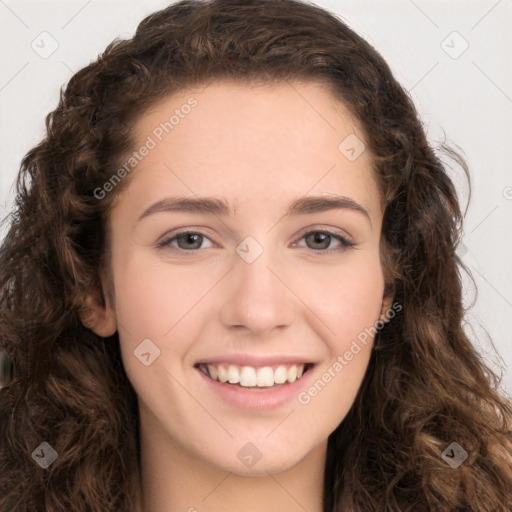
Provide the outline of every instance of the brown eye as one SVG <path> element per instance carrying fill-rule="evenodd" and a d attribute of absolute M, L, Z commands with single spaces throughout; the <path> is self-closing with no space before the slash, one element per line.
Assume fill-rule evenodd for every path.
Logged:
<path fill-rule="evenodd" d="M 204 235 L 200 233 L 194 232 L 183 232 L 164 239 L 157 244 L 159 248 L 167 247 L 176 248 L 176 245 L 172 242 L 177 241 L 177 249 L 185 251 L 191 251 L 203 248 L 206 248 L 201 246 L 204 240 L 209 240 L 209 238 Z"/>
<path fill-rule="evenodd" d="M 308 235 L 304 238 L 313 244 L 313 249 L 326 249 L 329 247 L 331 240 L 331 235 L 325 233 L 319 232 L 315 232 Z"/>
<path fill-rule="evenodd" d="M 202 243 L 203 239 L 202 235 L 193 233 L 184 233 L 186 234 L 181 234 L 175 237 L 178 242 L 179 248 L 187 250 L 200 248 Z M 179 241 L 183 242 L 184 248 L 180 245 Z"/>
<path fill-rule="evenodd" d="M 307 247 L 313 250 L 323 252 L 330 253 L 344 250 L 344 249 L 352 247 L 355 245 L 344 237 L 340 235 L 332 233 L 328 231 L 312 231 L 306 234 L 301 238 L 306 239 Z M 338 242 L 338 248 L 327 250 L 333 240 Z"/>

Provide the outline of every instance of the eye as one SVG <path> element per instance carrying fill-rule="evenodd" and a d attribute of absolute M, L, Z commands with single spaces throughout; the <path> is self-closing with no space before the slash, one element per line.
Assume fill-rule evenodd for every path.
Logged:
<path fill-rule="evenodd" d="M 178 243 L 178 249 L 187 251 L 194 250 L 200 248 L 202 241 L 206 239 L 209 240 L 209 238 L 202 234 L 197 232 L 189 231 L 185 232 L 179 233 L 171 237 L 165 238 L 160 242 L 158 243 L 158 247 L 161 248 L 168 246 L 174 247 L 172 242 L 176 240 Z M 180 242 L 183 242 L 184 247 L 179 245 Z"/>
<path fill-rule="evenodd" d="M 318 252 L 318 251 L 329 254 L 336 252 L 342 251 L 348 248 L 356 246 L 346 238 L 342 236 L 326 230 L 316 230 L 305 233 L 300 240 L 304 239 L 312 243 L 314 247 L 308 247 Z M 326 250 L 331 244 L 332 240 L 337 240 L 340 245 L 339 245 L 337 249 Z"/>
<path fill-rule="evenodd" d="M 308 247 L 315 251 L 329 254 L 342 251 L 348 248 L 356 246 L 346 238 L 338 234 L 325 230 L 316 230 L 305 233 L 299 240 L 305 239 L 308 242 L 313 244 L 313 247 Z M 174 248 L 184 251 L 194 251 L 203 248 L 210 248 L 214 246 L 202 247 L 203 240 L 208 240 L 211 242 L 210 238 L 200 232 L 186 231 L 165 238 L 157 244 L 157 248 L 162 249 L 166 247 Z M 331 244 L 333 240 L 338 242 L 339 246 L 335 249 L 326 250 Z M 178 244 L 177 248 L 174 242 Z"/>

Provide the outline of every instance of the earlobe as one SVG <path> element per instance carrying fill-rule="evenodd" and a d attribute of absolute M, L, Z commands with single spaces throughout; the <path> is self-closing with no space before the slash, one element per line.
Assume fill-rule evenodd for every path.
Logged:
<path fill-rule="evenodd" d="M 393 293 L 388 293 L 388 294 L 383 297 L 383 298 L 379 320 L 385 323 L 389 322 L 389 311 L 391 308 L 393 303 L 394 295 Z"/>
<path fill-rule="evenodd" d="M 107 297 L 104 300 L 103 295 L 98 291 L 86 295 L 84 301 L 84 312 L 79 315 L 84 326 L 91 330 L 99 336 L 105 338 L 114 335 L 117 330 L 117 323 L 114 310 L 113 310 Z"/>

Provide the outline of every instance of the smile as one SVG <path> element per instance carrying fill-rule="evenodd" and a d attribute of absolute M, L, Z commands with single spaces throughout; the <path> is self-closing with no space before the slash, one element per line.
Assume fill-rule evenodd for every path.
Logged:
<path fill-rule="evenodd" d="M 224 363 L 216 364 L 206 364 L 202 363 L 196 366 L 210 378 L 216 381 L 249 388 L 254 387 L 264 388 L 288 383 L 292 383 L 300 379 L 303 375 L 312 365 L 311 363 L 264 366 L 258 367 L 246 365 L 242 366 L 238 365 Z"/>

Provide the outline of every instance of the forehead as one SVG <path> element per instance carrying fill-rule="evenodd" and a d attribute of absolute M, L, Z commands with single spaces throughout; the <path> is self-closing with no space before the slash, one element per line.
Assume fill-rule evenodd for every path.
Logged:
<path fill-rule="evenodd" d="M 138 160 L 131 177 L 138 194 L 150 194 L 153 200 L 164 191 L 190 195 L 235 196 L 238 203 L 263 197 L 279 199 L 288 191 L 293 198 L 311 193 L 337 192 L 355 195 L 358 202 L 373 203 L 377 191 L 373 176 L 371 155 L 366 143 L 363 129 L 341 101 L 337 100 L 324 85 L 312 82 L 287 82 L 265 85 L 243 84 L 238 82 L 220 81 L 201 88 L 184 90 L 163 98 L 149 108 L 134 126 L 135 152 L 147 145 L 144 157 Z"/>

